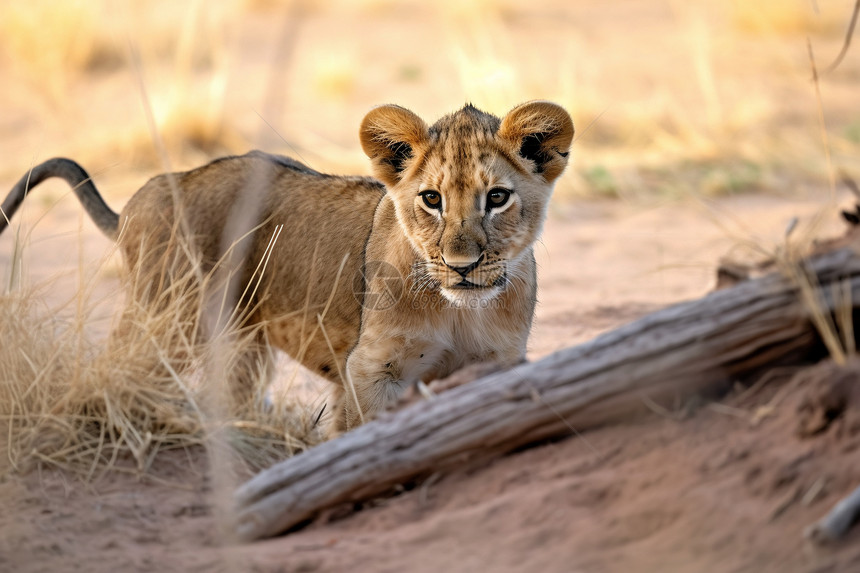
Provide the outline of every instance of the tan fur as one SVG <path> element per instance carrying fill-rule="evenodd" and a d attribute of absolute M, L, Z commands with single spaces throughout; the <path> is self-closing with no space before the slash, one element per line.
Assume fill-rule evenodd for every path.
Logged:
<path fill-rule="evenodd" d="M 361 124 L 360 139 L 381 182 L 369 178 L 322 175 L 293 160 L 259 153 L 219 160 L 189 172 L 155 177 L 134 195 L 120 215 L 119 242 L 128 266 L 138 278 L 133 286 L 135 299 L 150 305 L 182 269 L 175 262 L 181 247 L 176 245 L 175 193 L 185 216 L 184 232 L 191 234 L 200 272 L 209 273 L 224 256 L 222 232 L 238 209 L 257 209 L 259 225 L 242 246 L 248 252 L 239 268 L 242 285 L 251 280 L 273 236 L 280 232 L 258 289 L 240 300 L 244 324 L 262 327 L 247 359 L 270 370 L 268 346 L 281 348 L 311 370 L 338 384 L 335 429 L 345 431 L 376 415 L 411 383 L 444 377 L 466 364 L 494 361 L 508 367 L 523 360 L 536 299 L 536 276 L 532 245 L 541 231 L 554 182 L 564 169 L 575 128 L 566 111 L 548 102 L 530 102 L 515 108 L 501 120 L 469 106 L 429 126 L 411 112 L 393 105 L 373 109 Z M 488 209 L 488 193 L 497 188 L 512 191 L 504 207 Z M 441 197 L 441 209 L 428 208 L 420 194 L 429 190 Z M 248 382 L 239 385 L 236 401 L 247 400 L 252 389 Z M 262 205 L 244 204 L 259 189 Z M 326 308 L 322 328 L 317 328 L 317 318 Z"/>

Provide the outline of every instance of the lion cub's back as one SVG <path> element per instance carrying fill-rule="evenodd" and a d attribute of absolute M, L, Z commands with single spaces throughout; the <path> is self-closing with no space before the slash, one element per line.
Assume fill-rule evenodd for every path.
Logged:
<path fill-rule="evenodd" d="M 174 192 L 179 193 L 188 227 L 203 258 L 203 271 L 208 272 L 222 256 L 222 235 L 238 216 L 253 214 L 259 226 L 252 236 L 244 263 L 246 283 L 265 256 L 271 240 L 277 237 L 269 253 L 262 282 L 254 290 L 258 298 L 250 305 L 258 311 L 256 319 L 268 324 L 272 342 L 295 357 L 309 330 L 332 296 L 324 321 L 331 342 L 340 362 L 359 334 L 361 303 L 353 294 L 356 277 L 360 277 L 365 246 L 371 231 L 375 209 L 385 192 L 382 183 L 370 178 L 323 175 L 290 158 L 252 152 L 242 156 L 219 159 L 192 171 L 154 177 L 130 199 L 122 213 L 120 242 L 129 268 L 161 268 L 164 254 L 183 256 L 184 250 L 169 248 L 174 227 Z M 319 332 L 301 354 L 307 366 L 328 376 L 336 372 L 327 343 Z"/>
<path fill-rule="evenodd" d="M 188 226 L 204 256 L 204 264 L 208 266 L 218 260 L 221 250 L 222 231 L 238 217 L 251 211 L 258 213 L 256 219 L 262 223 L 256 235 L 268 235 L 277 225 L 284 225 L 279 243 L 291 243 L 298 249 L 309 240 L 308 233 L 319 235 L 337 230 L 342 244 L 345 239 L 344 233 L 355 234 L 354 240 L 366 240 L 376 206 L 384 193 L 382 184 L 369 178 L 324 175 L 290 158 L 254 151 L 245 155 L 221 158 L 188 172 L 158 175 L 147 182 L 129 201 L 122 212 L 120 222 L 125 250 L 135 250 L 142 237 L 151 249 L 166 244 L 172 234 L 175 218 L 174 193 L 178 191 Z"/>

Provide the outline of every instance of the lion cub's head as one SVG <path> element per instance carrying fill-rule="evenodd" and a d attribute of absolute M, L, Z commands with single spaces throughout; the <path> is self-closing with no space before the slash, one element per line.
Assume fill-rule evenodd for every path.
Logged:
<path fill-rule="evenodd" d="M 468 105 L 428 127 L 417 115 L 399 106 L 387 105 L 371 110 L 362 123 L 360 133 L 363 149 L 372 160 L 376 176 L 385 183 L 394 201 L 399 224 L 422 260 L 414 271 L 418 284 L 439 286 L 443 295 L 454 304 L 463 305 L 489 300 L 499 294 L 512 275 L 519 271 L 524 254 L 540 233 L 554 182 L 565 168 L 574 131 L 573 123 L 565 110 L 549 102 L 537 101 L 519 105 L 501 119 Z"/>

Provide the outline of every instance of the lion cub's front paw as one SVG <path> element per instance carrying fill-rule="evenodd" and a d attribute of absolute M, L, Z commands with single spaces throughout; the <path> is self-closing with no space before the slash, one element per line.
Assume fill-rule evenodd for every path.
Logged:
<path fill-rule="evenodd" d="M 494 373 L 504 370 L 504 366 L 496 361 L 491 362 L 483 362 L 471 364 L 460 369 L 443 379 L 434 380 L 427 384 L 420 380 L 408 386 L 399 399 L 388 407 L 386 411 L 396 411 L 419 401 L 433 398 L 438 394 Z"/>

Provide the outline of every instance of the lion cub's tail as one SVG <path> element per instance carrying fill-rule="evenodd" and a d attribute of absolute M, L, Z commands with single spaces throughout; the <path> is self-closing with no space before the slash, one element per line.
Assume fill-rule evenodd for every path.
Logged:
<path fill-rule="evenodd" d="M 90 176 L 77 162 L 64 158 L 52 158 L 33 168 L 18 181 L 0 207 L 0 235 L 8 226 L 10 221 L 30 190 L 45 180 L 54 177 L 62 178 L 71 185 L 75 193 L 86 211 L 101 231 L 111 239 L 116 239 L 118 232 L 119 215 L 108 206 L 92 182 Z"/>

